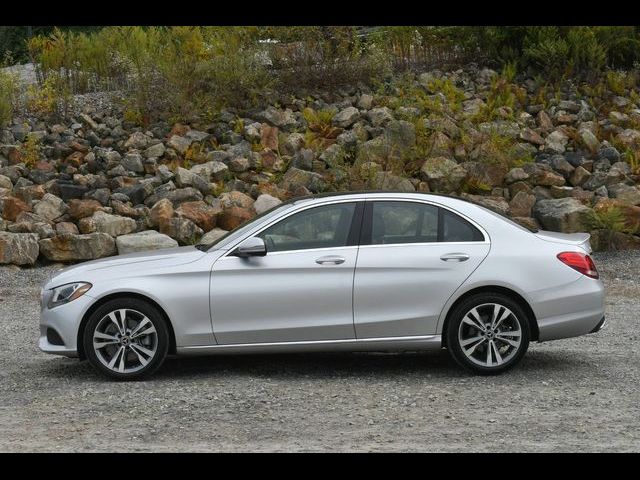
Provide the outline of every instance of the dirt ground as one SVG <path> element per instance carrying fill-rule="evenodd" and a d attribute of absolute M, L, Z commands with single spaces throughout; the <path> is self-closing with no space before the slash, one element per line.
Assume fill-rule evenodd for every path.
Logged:
<path fill-rule="evenodd" d="M 596 255 L 596 262 L 607 285 L 607 327 L 599 333 L 578 338 L 532 345 L 521 365 L 499 377 L 474 377 L 457 368 L 446 352 L 411 354 L 311 354 L 170 359 L 152 380 L 135 383 L 120 383 L 104 380 L 85 362 L 46 355 L 38 350 L 38 288 L 53 271 L 52 267 L 25 269 L 0 267 L 0 451 L 613 451 L 640 451 L 640 254 L 614 253 Z"/>

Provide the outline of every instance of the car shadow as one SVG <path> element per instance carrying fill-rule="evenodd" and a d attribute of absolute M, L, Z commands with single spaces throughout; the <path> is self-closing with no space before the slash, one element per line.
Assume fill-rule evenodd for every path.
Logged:
<path fill-rule="evenodd" d="M 161 368 L 148 380 L 161 382 L 179 379 L 224 379 L 233 376 L 311 380 L 333 378 L 385 379 L 404 377 L 423 377 L 437 379 L 470 378 L 475 376 L 457 365 L 446 352 L 442 351 L 386 353 L 366 352 L 309 353 L 222 355 L 191 357 L 169 357 Z M 589 370 L 592 364 L 588 358 L 569 356 L 564 352 L 532 352 L 528 353 L 519 365 L 502 376 L 480 378 L 501 378 L 511 375 L 523 376 L 541 374 L 550 375 Z M 71 359 L 57 359 L 48 363 L 42 373 L 49 377 L 80 381 L 94 381 L 103 377 L 93 369 L 88 362 Z"/>

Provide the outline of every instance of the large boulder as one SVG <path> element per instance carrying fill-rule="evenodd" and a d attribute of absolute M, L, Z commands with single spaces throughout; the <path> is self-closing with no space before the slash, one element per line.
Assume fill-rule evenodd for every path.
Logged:
<path fill-rule="evenodd" d="M 260 115 L 265 121 L 274 126 L 283 129 L 288 130 L 296 126 L 297 122 L 292 110 L 289 109 L 283 110 L 278 109 L 270 105 L 266 110 L 262 111 Z"/>
<path fill-rule="evenodd" d="M 409 179 L 396 175 L 391 172 L 384 171 L 382 172 L 377 172 L 375 176 L 373 188 L 380 190 L 390 191 L 415 192 L 415 187 Z"/>
<path fill-rule="evenodd" d="M 615 198 L 631 205 L 640 205 L 640 188 L 622 183 L 618 183 L 608 187 L 608 191 L 611 197 Z"/>
<path fill-rule="evenodd" d="M 73 199 L 68 203 L 69 208 L 68 212 L 72 219 L 78 220 L 82 218 L 91 216 L 95 212 L 104 208 L 101 203 L 96 200 L 90 199 L 81 200 L 77 199 Z"/>
<path fill-rule="evenodd" d="M 175 214 L 179 217 L 189 219 L 205 231 L 208 231 L 212 229 L 216 226 L 217 218 L 222 212 L 222 208 L 218 205 L 214 206 L 210 205 L 203 201 L 196 201 L 192 202 L 187 202 L 183 203 L 175 210 Z"/>
<path fill-rule="evenodd" d="M 167 235 L 176 240 L 182 245 L 191 245 L 197 243 L 203 235 L 203 230 L 190 220 L 186 218 L 181 218 L 175 217 L 160 223 L 160 232 Z"/>
<path fill-rule="evenodd" d="M 261 194 L 256 200 L 253 205 L 253 207 L 257 214 L 260 214 L 282 203 L 279 199 L 268 194 Z"/>
<path fill-rule="evenodd" d="M 352 106 L 350 106 L 338 112 L 333 118 L 332 123 L 336 126 L 342 128 L 348 128 L 359 119 L 360 114 L 358 109 Z"/>
<path fill-rule="evenodd" d="M 91 233 L 96 232 L 109 234 L 114 237 L 131 233 L 135 231 L 137 227 L 136 221 L 131 218 L 108 214 L 102 211 L 97 211 L 92 216 L 81 219 L 79 223 L 79 228 L 82 233 Z"/>
<path fill-rule="evenodd" d="M 24 212 L 28 212 L 30 208 L 26 203 L 17 197 L 10 196 L 0 199 L 1 213 L 3 218 L 12 222 L 16 221 L 19 215 Z"/>
<path fill-rule="evenodd" d="M 232 206 L 225 209 L 223 213 L 218 220 L 218 226 L 226 230 L 232 230 L 249 220 L 255 216 L 255 211 L 251 208 L 246 208 L 238 206 Z"/>
<path fill-rule="evenodd" d="M 319 174 L 292 167 L 287 170 L 279 186 L 283 189 L 293 191 L 302 186 L 314 193 L 322 192 L 326 187 L 326 183 L 323 177 Z"/>
<path fill-rule="evenodd" d="M 538 201 L 535 205 L 533 210 L 535 218 L 539 220 L 544 229 L 569 233 L 581 232 L 587 229 L 585 223 L 587 219 L 587 215 L 591 210 L 575 198 L 562 198 L 558 199 L 543 199 Z"/>
<path fill-rule="evenodd" d="M 201 237 L 200 243 L 205 244 L 210 244 L 216 241 L 220 238 L 228 233 L 228 231 L 218 228 L 214 228 Z"/>
<path fill-rule="evenodd" d="M 116 247 L 115 240 L 109 235 L 105 233 L 90 233 L 92 234 L 76 235 L 66 234 L 56 236 L 52 238 L 43 239 L 39 241 L 40 251 L 46 259 L 53 261 L 74 261 L 91 260 L 116 254 Z"/>
<path fill-rule="evenodd" d="M 34 211 L 39 216 L 51 221 L 63 215 L 69 209 L 62 199 L 47 192 L 40 201 L 35 204 Z"/>
<path fill-rule="evenodd" d="M 456 162 L 445 157 L 434 157 L 426 160 L 423 164 L 420 171 L 421 178 L 428 183 L 431 191 L 443 193 L 448 193 L 453 191 L 457 191 L 460 187 L 467 174 L 466 170 L 462 166 L 457 164 Z"/>
<path fill-rule="evenodd" d="M 138 131 L 131 134 L 124 144 L 124 149 L 133 149 L 142 150 L 147 148 L 153 140 L 142 132 Z"/>
<path fill-rule="evenodd" d="M 39 252 L 38 235 L 34 233 L 16 233 L 0 232 L 0 264 L 32 265 L 36 262 Z"/>
<path fill-rule="evenodd" d="M 141 232 L 130 234 L 120 236 L 116 238 L 116 245 L 119 254 L 123 254 L 143 251 L 177 247 L 178 246 L 178 242 L 166 235 L 153 230 L 147 230 Z"/>

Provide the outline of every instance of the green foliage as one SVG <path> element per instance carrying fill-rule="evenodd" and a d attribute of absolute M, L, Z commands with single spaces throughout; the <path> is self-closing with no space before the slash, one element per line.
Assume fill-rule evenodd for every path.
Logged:
<path fill-rule="evenodd" d="M 526 91 L 513 83 L 516 73 L 515 63 L 507 63 L 503 68 L 502 73 L 491 80 L 491 86 L 485 104 L 472 119 L 478 122 L 490 121 L 503 116 L 502 112 L 510 112 L 508 117 L 513 118 L 516 107 L 521 107 L 525 104 L 527 97 Z"/>
<path fill-rule="evenodd" d="M 232 104 L 239 107 L 256 103 L 257 93 L 269 86 L 270 80 L 264 67 L 256 56 L 258 47 L 256 42 L 247 48 L 249 27 L 228 28 L 216 27 L 148 27 L 126 26 L 122 27 L 107 27 L 91 34 L 70 32 L 57 29 L 47 36 L 35 36 L 28 42 L 29 52 L 36 62 L 38 76 L 42 86 L 51 75 L 59 79 L 59 85 L 74 93 L 96 90 L 119 90 L 124 92 L 124 102 L 132 117 L 143 124 L 148 124 L 157 116 L 172 116 L 177 120 L 187 119 L 195 113 Z"/>
<path fill-rule="evenodd" d="M 307 123 L 307 129 L 304 135 L 305 147 L 317 152 L 322 151 L 335 142 L 335 140 L 342 130 L 332 126 L 332 120 L 337 111 L 330 109 L 316 111 L 308 107 L 303 110 L 303 116 Z"/>
<path fill-rule="evenodd" d="M 259 33 L 260 38 L 265 42 L 268 61 L 277 78 L 281 89 L 287 91 L 295 91 L 301 88 L 320 88 L 331 89 L 345 85 L 354 85 L 360 82 L 371 85 L 372 80 L 383 78 L 389 73 L 388 58 L 375 42 L 363 42 L 355 27 L 347 26 L 322 27 L 318 26 L 300 26 L 284 27 L 264 27 Z"/>
<path fill-rule="evenodd" d="M 640 225 L 636 224 L 630 224 L 625 217 L 625 212 L 623 208 L 617 205 L 611 205 L 601 208 L 597 208 L 588 212 L 584 219 L 586 227 L 591 231 L 596 230 L 600 231 L 599 237 L 599 248 L 610 249 L 616 245 L 616 234 L 621 234 L 633 235 L 638 233 Z"/>
<path fill-rule="evenodd" d="M 39 160 L 41 156 L 41 147 L 40 142 L 36 135 L 29 133 L 26 138 L 24 143 L 21 144 L 19 148 L 20 158 L 27 168 L 33 168 Z"/>
<path fill-rule="evenodd" d="M 437 78 L 428 83 L 427 87 L 430 91 L 442 93 L 445 96 L 449 110 L 453 112 L 458 112 L 462 107 L 462 103 L 465 99 L 464 92 L 455 86 L 451 80 L 447 78 Z"/>
<path fill-rule="evenodd" d="M 0 127 L 4 126 L 9 123 L 12 119 L 18 90 L 17 81 L 14 75 L 0 71 Z"/>
<path fill-rule="evenodd" d="M 57 73 L 48 76 L 40 86 L 36 85 L 29 85 L 26 94 L 26 107 L 32 113 L 44 117 L 52 117 L 57 115 L 66 113 L 69 107 L 71 95 L 66 83 Z"/>

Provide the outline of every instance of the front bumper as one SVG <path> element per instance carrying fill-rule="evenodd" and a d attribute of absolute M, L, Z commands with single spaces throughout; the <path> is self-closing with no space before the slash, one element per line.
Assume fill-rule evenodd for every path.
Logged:
<path fill-rule="evenodd" d="M 44 297 L 41 307 L 39 349 L 46 353 L 61 355 L 71 357 L 78 357 L 78 351 L 77 342 L 78 336 L 78 331 L 83 317 L 94 300 L 88 293 L 67 304 L 61 305 L 51 309 L 46 307 L 48 299 Z M 51 328 L 53 332 L 48 331 Z"/>

